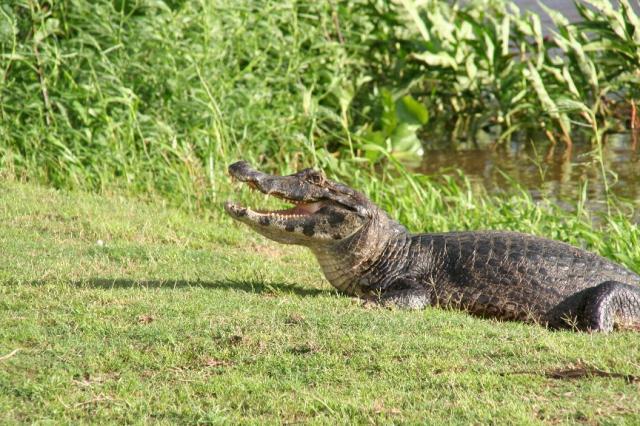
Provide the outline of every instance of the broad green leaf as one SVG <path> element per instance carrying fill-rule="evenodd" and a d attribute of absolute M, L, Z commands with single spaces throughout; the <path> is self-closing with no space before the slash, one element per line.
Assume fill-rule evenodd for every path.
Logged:
<path fill-rule="evenodd" d="M 449 42 L 450 43 L 457 43 L 456 34 L 456 29 L 455 25 L 451 24 L 448 19 L 444 17 L 439 9 L 435 9 L 430 15 L 432 27 L 432 31 L 437 34 L 440 38 Z"/>
<path fill-rule="evenodd" d="M 475 55 L 469 55 L 467 58 L 465 65 L 466 67 L 467 75 L 470 80 L 475 80 L 477 76 L 478 72 L 478 69 L 476 65 L 475 60 L 476 59 Z"/>
<path fill-rule="evenodd" d="M 559 84 L 563 85 L 565 84 L 565 80 L 563 75 L 561 71 L 553 66 L 543 65 L 542 70 L 540 70 L 546 72 L 556 80 Z"/>
<path fill-rule="evenodd" d="M 385 148 L 378 145 L 370 143 L 367 143 L 360 146 L 358 148 L 365 152 L 365 156 L 371 163 L 375 163 L 380 157 L 388 154 Z"/>
<path fill-rule="evenodd" d="M 585 112 L 592 116 L 592 111 L 586 105 L 581 102 L 572 99 L 566 98 L 559 98 L 556 103 L 560 111 L 570 112 L 575 111 Z"/>
<path fill-rule="evenodd" d="M 562 73 L 569 89 L 571 93 L 575 95 L 576 97 L 580 98 L 580 94 L 574 82 L 568 67 L 569 66 L 565 65 L 562 70 Z"/>
<path fill-rule="evenodd" d="M 429 120 L 429 114 L 427 108 L 422 104 L 409 95 L 405 95 L 400 101 L 397 106 L 397 113 L 401 122 L 404 121 L 413 124 L 425 125 Z"/>
<path fill-rule="evenodd" d="M 385 143 L 385 135 L 380 131 L 366 131 L 360 138 L 368 144 L 373 144 L 379 146 L 384 147 Z"/>
<path fill-rule="evenodd" d="M 564 28 L 570 24 L 569 20 L 561 13 L 547 6 L 543 2 L 539 1 L 538 3 L 543 10 L 548 14 L 554 24 L 560 29 Z"/>
<path fill-rule="evenodd" d="M 625 28 L 625 20 L 622 14 L 614 9 L 612 5 L 609 0 L 582 0 L 586 3 L 589 4 L 600 11 L 607 19 L 611 28 L 619 37 L 623 39 L 627 39 L 627 36 Z"/>
<path fill-rule="evenodd" d="M 457 69 L 458 65 L 455 60 L 452 56 L 445 52 L 434 53 L 428 52 L 423 52 L 419 53 L 415 53 L 410 56 L 431 66 Z"/>
<path fill-rule="evenodd" d="M 427 29 L 419 13 L 416 5 L 414 1 L 410 0 L 400 0 L 403 6 L 416 26 L 424 41 L 429 42 L 431 38 Z"/>
<path fill-rule="evenodd" d="M 410 156 L 419 155 L 419 152 L 423 149 L 421 143 L 416 134 L 418 126 L 407 124 L 409 123 L 400 123 L 390 138 L 391 150 L 394 156 Z"/>
<path fill-rule="evenodd" d="M 464 21 L 460 26 L 456 35 L 459 40 L 475 40 L 475 34 L 474 34 L 472 25 L 468 22 Z"/>
<path fill-rule="evenodd" d="M 502 20 L 501 25 L 501 50 L 502 56 L 508 56 L 510 52 L 509 44 L 510 44 L 510 15 L 505 15 Z"/>
<path fill-rule="evenodd" d="M 571 127 L 569 119 L 567 115 L 560 112 L 557 105 L 548 94 L 538 70 L 530 63 L 528 63 L 529 67 L 525 70 L 525 74 L 531 82 L 538 97 L 546 113 L 548 114 L 557 121 L 565 135 L 569 136 Z"/>
<path fill-rule="evenodd" d="M 633 39 L 639 51 L 639 58 L 640 56 L 640 18 L 638 17 L 629 3 L 628 0 L 618 0 L 625 13 L 627 22 L 633 26 Z"/>
<path fill-rule="evenodd" d="M 381 92 L 380 97 L 382 104 L 383 108 L 382 119 L 382 130 L 386 136 L 391 134 L 394 130 L 398 124 L 398 120 L 396 110 L 396 105 L 394 101 L 393 96 L 389 90 L 383 89 Z"/>
<path fill-rule="evenodd" d="M 596 12 L 586 6 L 586 5 L 579 1 L 575 1 L 574 5 L 583 19 L 583 20 L 587 21 L 591 21 L 595 20 L 597 16 Z"/>
<path fill-rule="evenodd" d="M 511 100 L 511 104 L 514 105 L 521 101 L 527 94 L 528 92 L 528 90 L 524 89 L 517 93 Z"/>
<path fill-rule="evenodd" d="M 492 69 L 494 64 L 495 46 L 489 35 L 485 32 L 484 35 L 484 39 L 486 50 L 486 56 L 490 66 Z"/>
<path fill-rule="evenodd" d="M 592 61 L 587 57 L 581 44 L 575 39 L 570 39 L 570 47 L 576 58 L 578 63 L 580 70 L 587 79 L 595 92 L 597 92 L 598 88 L 598 78 L 596 70 L 594 65 Z"/>
<path fill-rule="evenodd" d="M 544 56 L 545 52 L 543 35 L 539 16 L 536 14 L 530 14 L 529 18 L 531 22 L 531 26 L 536 44 L 538 48 L 537 63 L 537 68 L 541 68 L 544 61 Z"/>

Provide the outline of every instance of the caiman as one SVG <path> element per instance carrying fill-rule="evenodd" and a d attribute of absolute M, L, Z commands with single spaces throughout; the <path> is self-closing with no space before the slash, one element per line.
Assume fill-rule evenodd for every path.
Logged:
<path fill-rule="evenodd" d="M 256 171 L 244 160 L 229 166 L 230 176 L 255 189 L 293 204 L 292 208 L 274 211 L 254 210 L 228 200 L 224 209 L 235 219 L 246 224 L 262 235 L 280 243 L 306 246 L 313 252 L 329 282 L 343 293 L 386 306 L 417 309 L 433 306 L 461 309 L 479 316 L 536 323 L 552 328 L 608 332 L 618 328 L 640 331 L 640 276 L 605 258 L 562 242 L 521 233 L 504 231 L 477 231 L 412 234 L 360 192 L 326 178 L 323 173 L 309 168 L 288 176 L 275 176 Z"/>

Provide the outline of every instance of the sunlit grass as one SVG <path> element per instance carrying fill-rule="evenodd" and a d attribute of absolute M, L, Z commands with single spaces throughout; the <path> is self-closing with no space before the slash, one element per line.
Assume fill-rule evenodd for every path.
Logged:
<path fill-rule="evenodd" d="M 197 423 L 278 422 L 492 422 L 638 422 L 640 345 L 635 332 L 600 335 L 549 331 L 537 326 L 478 319 L 459 312 L 430 309 L 421 312 L 366 308 L 330 289 L 310 254 L 299 248 L 272 244 L 214 212 L 204 217 L 121 198 L 59 192 L 21 184 L 0 185 L 0 366 L 0 422 L 133 422 L 156 421 Z M 445 209 L 433 212 L 436 223 L 448 214 Z"/>

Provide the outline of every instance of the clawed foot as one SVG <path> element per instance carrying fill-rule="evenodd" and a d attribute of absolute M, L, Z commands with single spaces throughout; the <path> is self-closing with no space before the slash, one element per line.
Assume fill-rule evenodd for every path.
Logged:
<path fill-rule="evenodd" d="M 352 302 L 357 304 L 361 307 L 365 309 L 372 309 L 381 306 L 379 300 L 381 299 L 369 296 L 363 296 L 361 297 L 355 297 L 351 298 Z"/>
<path fill-rule="evenodd" d="M 403 309 L 411 309 L 416 310 L 425 308 L 429 303 L 427 295 L 421 291 L 393 291 L 379 296 L 362 296 L 357 298 L 358 302 L 363 308 L 370 309 L 376 307 L 380 307 L 392 309 L 398 308 Z"/>

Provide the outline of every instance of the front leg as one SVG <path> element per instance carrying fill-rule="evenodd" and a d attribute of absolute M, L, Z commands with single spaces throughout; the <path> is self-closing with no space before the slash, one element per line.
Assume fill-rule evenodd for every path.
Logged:
<path fill-rule="evenodd" d="M 365 303 L 374 303 L 386 307 L 395 307 L 403 309 L 423 309 L 431 304 L 431 295 L 426 288 L 413 279 L 406 279 L 402 278 L 394 282 L 383 290 L 378 290 L 365 297 Z"/>

